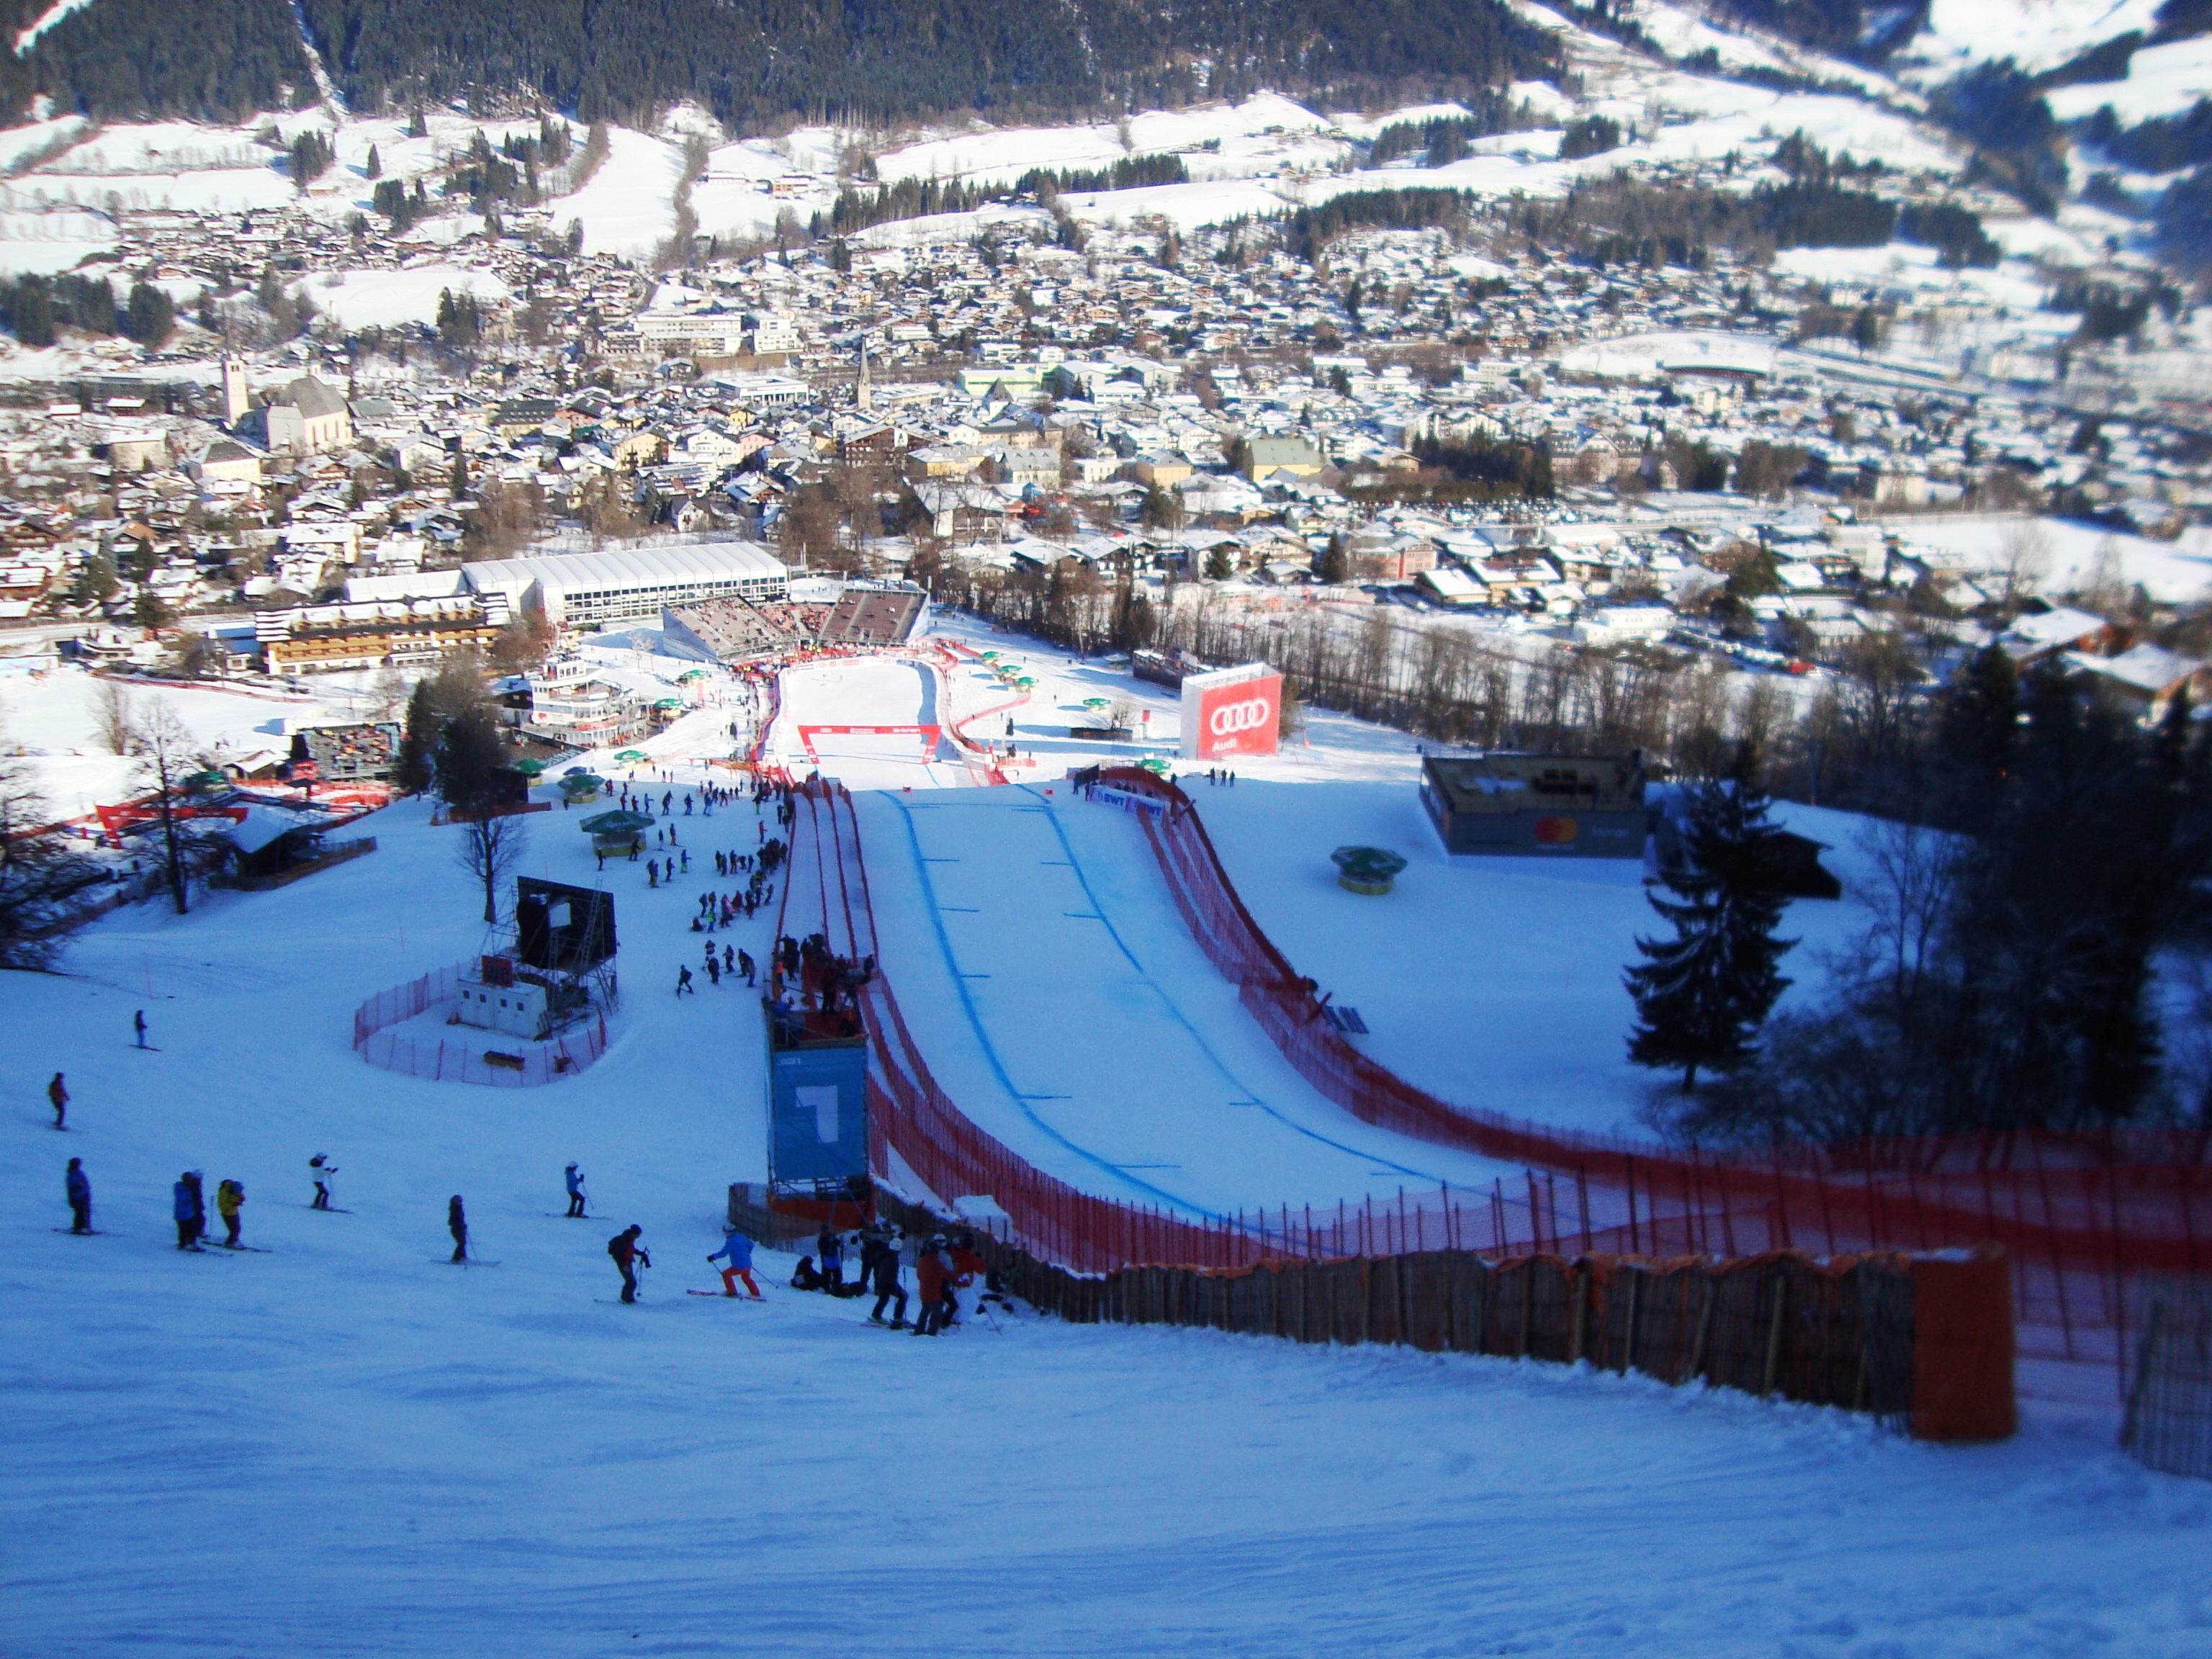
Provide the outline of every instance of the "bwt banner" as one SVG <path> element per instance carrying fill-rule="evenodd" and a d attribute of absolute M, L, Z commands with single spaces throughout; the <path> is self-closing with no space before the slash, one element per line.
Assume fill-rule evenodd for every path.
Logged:
<path fill-rule="evenodd" d="M 1185 677 L 1182 685 L 1182 759 L 1210 762 L 1236 757 L 1276 754 L 1281 710 L 1282 677 L 1266 664 L 1258 663 Z"/>

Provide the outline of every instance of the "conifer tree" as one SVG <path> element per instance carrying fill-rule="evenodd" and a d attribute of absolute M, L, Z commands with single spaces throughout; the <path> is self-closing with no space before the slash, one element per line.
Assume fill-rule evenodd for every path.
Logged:
<path fill-rule="evenodd" d="M 1331 586 L 1341 586 L 1349 580 L 1350 574 L 1349 558 L 1341 533 L 1332 533 L 1319 562 L 1318 573 L 1322 583 Z"/>
<path fill-rule="evenodd" d="M 2018 746 L 2021 706 L 2017 673 L 2002 647 L 1991 642 L 1962 665 L 1942 700 L 1937 738 L 1948 757 L 1971 775 L 1972 782 L 1992 787 L 2008 768 Z"/>
<path fill-rule="evenodd" d="M 443 724 L 435 707 L 429 682 L 426 679 L 417 682 L 409 700 L 401 740 L 394 767 L 393 781 L 404 793 L 417 794 L 428 788 L 433 780 L 433 755 Z"/>
<path fill-rule="evenodd" d="M 1751 1058 L 1757 1033 L 1789 981 L 1778 972 L 1778 960 L 1797 942 L 1773 937 L 1786 902 L 1774 881 L 1774 841 L 1780 829 L 1768 822 L 1769 798 L 1753 779 L 1747 757 L 1740 755 L 1730 776 L 1701 784 L 1693 798 L 1681 864 L 1667 879 L 1674 901 L 1650 895 L 1651 906 L 1675 929 L 1672 939 L 1637 939 L 1645 962 L 1626 969 L 1625 981 L 1637 1005 L 1638 1020 L 1629 1038 L 1629 1059 L 1654 1068 L 1681 1068 L 1685 1094 L 1693 1091 L 1699 1069 L 1728 1070 Z"/>

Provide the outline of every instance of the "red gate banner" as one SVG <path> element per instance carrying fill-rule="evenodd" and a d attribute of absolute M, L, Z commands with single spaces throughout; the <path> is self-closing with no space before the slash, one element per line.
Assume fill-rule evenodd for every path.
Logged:
<path fill-rule="evenodd" d="M 804 725 L 796 728 L 810 759 L 819 764 L 814 742 L 815 735 L 878 735 L 918 736 L 925 740 L 921 758 L 925 763 L 933 757 L 943 728 L 937 725 Z"/>

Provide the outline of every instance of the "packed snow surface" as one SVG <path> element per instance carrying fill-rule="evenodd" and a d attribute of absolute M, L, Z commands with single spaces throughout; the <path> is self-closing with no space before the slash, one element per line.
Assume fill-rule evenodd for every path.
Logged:
<path fill-rule="evenodd" d="M 782 675 L 782 702 L 778 720 L 769 734 L 768 758 L 803 773 L 813 768 L 801 726 L 865 725 L 938 726 L 936 677 L 918 663 L 860 657 L 791 670 Z M 922 737 L 908 733 L 822 733 L 813 737 L 813 752 L 823 771 L 860 789 L 967 782 L 967 774 L 948 743 L 932 748 Z"/>
<path fill-rule="evenodd" d="M 1625 1042 L 1634 1009 L 1620 979 L 1639 936 L 1668 932 L 1647 902 L 1641 860 L 1447 854 L 1410 781 L 1283 783 L 1242 779 L 1231 788 L 1186 778 L 1217 850 L 1259 925 L 1297 970 L 1360 1012 L 1371 1031 L 1358 1046 L 1390 1069 L 1455 1104 L 1581 1130 L 1644 1136 L 1638 1113 L 1655 1087 L 1653 1073 L 1626 1063 Z M 1798 901 L 1790 907 L 1780 932 L 1801 944 L 1782 963 L 1798 1000 L 1826 989 L 1823 957 L 1863 929 L 1866 917 L 1848 902 Z M 1339 845 L 1382 846 L 1409 860 L 1388 896 L 1356 896 L 1340 886 L 1328 854 Z M 1822 862 L 1847 881 L 1856 872 L 1858 822 L 1845 815 L 1785 806 L 1777 818 L 1831 847 Z"/>
<path fill-rule="evenodd" d="M 674 233 L 675 222 L 674 191 L 684 168 L 681 148 L 641 133 L 610 127 L 608 157 L 580 190 L 545 204 L 556 225 L 578 222 L 585 226 L 585 251 L 635 258 L 649 256 Z"/>
<path fill-rule="evenodd" d="M 1486 1160 L 1413 1143 L 1363 1124 L 1316 1093 L 1276 1050 L 1197 945 L 1173 904 L 1137 822 L 1114 807 L 1085 803 L 1064 785 L 864 795 L 858 804 L 884 967 L 937 1080 L 967 1114 L 1034 1164 L 1082 1189 L 1204 1215 L 1389 1195 L 1402 1188 L 1471 1188 L 1508 1172 Z M 811 885 L 802 866 L 794 906 Z"/>

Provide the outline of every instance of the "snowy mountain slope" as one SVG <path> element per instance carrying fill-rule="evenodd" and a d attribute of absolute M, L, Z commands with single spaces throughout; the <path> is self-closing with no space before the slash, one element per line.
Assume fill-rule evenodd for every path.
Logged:
<path fill-rule="evenodd" d="M 1942 79 L 1972 64 L 2011 59 L 2022 69 L 2034 73 L 2054 69 L 2094 46 L 2130 31 L 2152 32 L 2161 0 L 1932 0 L 1924 29 L 1899 53 L 1899 70 L 1923 82 Z"/>
<path fill-rule="evenodd" d="M 2212 35 L 2146 47 L 2131 55 L 2125 77 L 2120 81 L 2092 82 L 2052 88 L 2045 95 L 2055 115 L 2063 122 L 2086 118 L 2105 106 L 2112 106 L 2124 125 L 2181 113 L 2212 94 Z"/>

